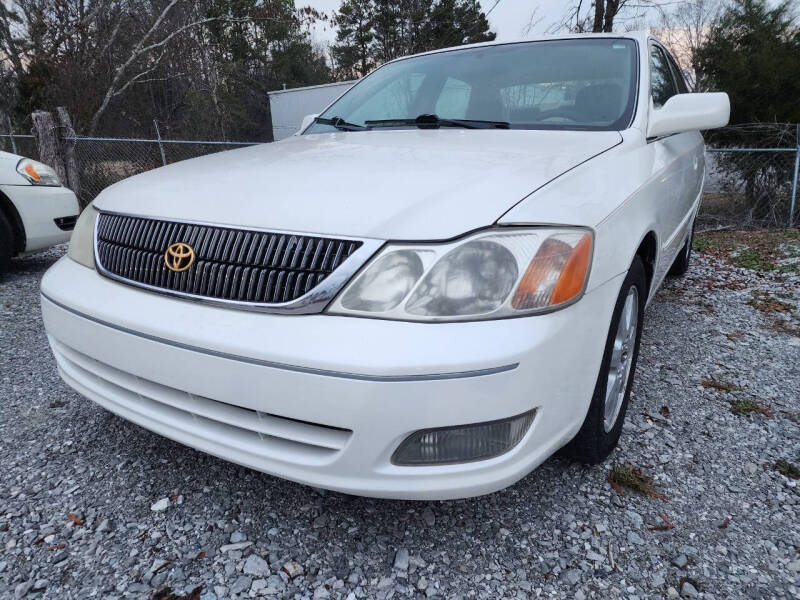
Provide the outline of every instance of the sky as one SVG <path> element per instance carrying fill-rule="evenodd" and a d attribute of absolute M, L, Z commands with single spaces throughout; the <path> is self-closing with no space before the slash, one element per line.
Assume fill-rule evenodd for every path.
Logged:
<path fill-rule="evenodd" d="M 535 19 L 540 21 L 532 30 L 531 35 L 542 34 L 554 23 L 561 21 L 570 4 L 569 0 L 500 0 L 489 16 L 490 25 L 497 34 L 497 40 L 504 41 L 518 39 L 525 36 L 524 32 L 535 9 L 536 13 Z M 294 0 L 297 6 L 310 6 L 329 15 L 336 12 L 342 0 Z M 331 30 L 329 26 L 316 26 L 313 30 L 314 39 L 325 44 L 335 39 L 335 32 Z M 481 5 L 484 11 L 488 11 L 496 0 L 481 0 Z"/>

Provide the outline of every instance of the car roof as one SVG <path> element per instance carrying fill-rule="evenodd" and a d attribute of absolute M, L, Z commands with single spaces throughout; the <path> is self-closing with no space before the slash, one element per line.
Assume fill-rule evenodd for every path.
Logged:
<path fill-rule="evenodd" d="M 499 41 L 497 40 L 472 44 L 453 46 L 405 56 L 394 59 L 386 64 L 414 57 L 436 54 L 455 50 L 506 45 L 511 44 L 541 41 L 600 38 L 627 39 L 631 39 L 645 45 L 650 39 L 654 39 L 649 31 L 643 30 L 641 31 L 603 33 L 568 33 L 536 36 L 516 39 Z"/>

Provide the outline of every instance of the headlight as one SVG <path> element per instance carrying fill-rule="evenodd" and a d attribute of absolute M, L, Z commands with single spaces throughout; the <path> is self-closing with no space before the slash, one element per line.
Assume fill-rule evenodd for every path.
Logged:
<path fill-rule="evenodd" d="M 34 185 L 51 186 L 61 186 L 61 183 L 55 171 L 50 167 L 40 162 L 25 158 L 19 161 L 16 168 L 17 172 L 29 182 Z"/>
<path fill-rule="evenodd" d="M 83 211 L 77 221 L 74 229 L 72 233 L 68 251 L 68 257 L 85 266 L 93 269 L 95 268 L 94 253 L 94 232 L 98 214 L 98 212 L 91 203 Z"/>
<path fill-rule="evenodd" d="M 388 244 L 344 290 L 328 309 L 330 313 L 356 315 L 388 319 L 424 321 L 448 321 L 505 318 L 555 310 L 575 302 L 585 291 L 593 250 L 593 234 L 589 229 L 573 227 L 568 228 L 532 227 L 487 230 L 454 242 L 437 244 Z"/>

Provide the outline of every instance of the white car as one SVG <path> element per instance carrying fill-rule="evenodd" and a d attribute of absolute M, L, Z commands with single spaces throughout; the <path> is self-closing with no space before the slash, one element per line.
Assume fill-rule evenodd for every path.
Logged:
<path fill-rule="evenodd" d="M 7 270 L 12 257 L 45 249 L 57 244 L 67 242 L 74 227 L 80 211 L 77 199 L 72 191 L 62 186 L 56 173 L 48 166 L 36 161 L 0 150 L 0 274 Z"/>
<path fill-rule="evenodd" d="M 359 495 L 416 499 L 469 497 L 512 485 L 559 449 L 588 463 L 603 460 L 618 442 L 628 400 L 646 305 L 669 270 L 685 272 L 704 178 L 704 143 L 698 130 L 726 125 L 730 108 L 726 94 L 688 94 L 676 64 L 657 41 L 639 33 L 488 44 L 439 51 L 389 62 L 362 80 L 297 135 L 285 141 L 190 160 L 130 178 L 105 190 L 79 219 L 67 257 L 53 266 L 42 281 L 42 310 L 50 342 L 65 382 L 101 406 L 154 432 L 231 461 L 298 482 Z"/>

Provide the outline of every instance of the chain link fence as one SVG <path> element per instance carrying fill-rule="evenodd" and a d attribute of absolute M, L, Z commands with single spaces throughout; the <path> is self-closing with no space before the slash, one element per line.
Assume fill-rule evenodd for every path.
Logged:
<path fill-rule="evenodd" d="M 34 159 L 39 161 L 39 152 L 34 135 L 8 134 L 0 134 L 0 151 L 4 151 Z"/>
<path fill-rule="evenodd" d="M 798 171 L 800 167 L 800 124 L 747 124 L 714 130 L 706 134 L 706 177 L 703 202 L 700 213 L 701 225 L 707 227 L 790 227 L 798 222 Z"/>
<path fill-rule="evenodd" d="M 800 165 L 800 126 L 792 124 L 757 124 L 724 128 L 707 133 L 706 174 L 704 197 L 699 216 L 699 225 L 701 229 L 718 228 L 791 227 L 800 221 L 798 193 L 798 169 Z M 251 142 L 205 141 L 89 137 L 66 138 L 73 143 L 80 174 L 80 200 L 85 206 L 106 187 L 129 176 L 172 163 L 208 154 L 256 144 Z M 0 134 L 0 149 L 38 159 L 38 152 L 34 136 Z"/>

